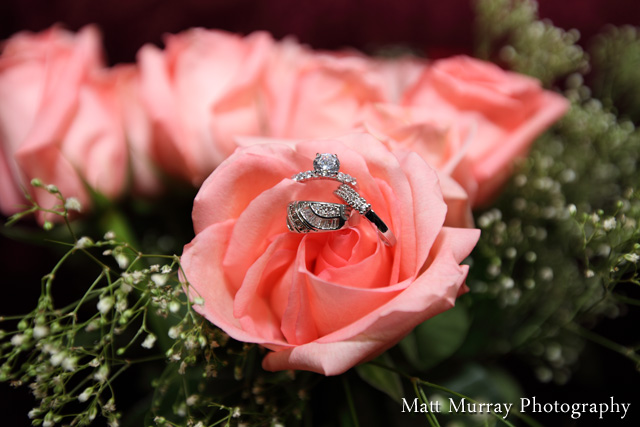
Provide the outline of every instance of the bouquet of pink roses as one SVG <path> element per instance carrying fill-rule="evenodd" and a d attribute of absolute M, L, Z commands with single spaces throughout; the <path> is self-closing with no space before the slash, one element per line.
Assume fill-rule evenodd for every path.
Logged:
<path fill-rule="evenodd" d="M 638 363 L 638 352 L 592 330 L 605 315 L 617 317 L 637 304 L 640 208 L 637 175 L 640 141 L 633 118 L 615 117 L 615 93 L 599 87 L 604 102 L 597 101 L 583 81 L 588 62 L 574 35 L 537 20 L 529 2 L 514 2 L 506 20 L 486 0 L 477 7 L 479 25 L 484 26 L 479 53 L 503 66 L 467 56 L 430 60 L 412 56 L 376 57 L 353 51 L 319 52 L 290 39 L 276 40 L 265 31 L 242 36 L 218 30 L 192 29 L 166 37 L 164 48 L 142 46 L 135 64 L 106 66 L 98 30 L 90 25 L 74 33 L 55 27 L 39 33 L 18 33 L 5 42 L 0 59 L 0 209 L 12 226 L 3 232 L 24 246 L 26 239 L 57 241 L 40 263 L 45 269 L 35 310 L 2 317 L 0 381 L 29 386 L 37 401 L 28 415 L 34 425 L 88 425 L 101 418 L 111 425 L 245 425 L 378 424 L 391 425 L 447 419 L 467 425 L 481 416 L 488 423 L 537 425 L 533 420 L 553 414 L 570 421 L 595 415 L 625 419 L 630 396 L 620 396 L 621 403 L 561 401 L 540 403 L 513 378 L 504 364 L 532 373 L 541 383 L 565 384 L 578 369 L 585 343 L 593 341 Z M 640 41 L 621 30 L 611 30 L 595 43 L 593 66 L 611 61 L 609 44 L 624 52 L 640 52 Z M 618 74 L 601 74 L 592 84 L 624 82 Z"/>

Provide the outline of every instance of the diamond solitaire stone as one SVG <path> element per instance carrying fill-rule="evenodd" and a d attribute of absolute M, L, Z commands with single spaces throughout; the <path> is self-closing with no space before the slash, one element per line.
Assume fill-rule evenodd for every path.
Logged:
<path fill-rule="evenodd" d="M 314 171 L 324 176 L 337 174 L 339 170 L 340 163 L 336 154 L 324 153 L 317 153 L 316 157 L 313 162 Z"/>

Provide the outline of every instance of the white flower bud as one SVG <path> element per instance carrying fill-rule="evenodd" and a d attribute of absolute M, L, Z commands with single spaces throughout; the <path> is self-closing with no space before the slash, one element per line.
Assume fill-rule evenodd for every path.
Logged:
<path fill-rule="evenodd" d="M 145 338 L 145 339 L 141 345 L 142 345 L 142 347 L 149 349 L 151 349 L 155 343 L 157 339 L 155 335 L 151 333 Z"/>
<path fill-rule="evenodd" d="M 38 325 L 33 328 L 33 336 L 35 339 L 39 339 L 45 337 L 49 334 L 49 329 L 47 326 L 43 325 Z"/>
<path fill-rule="evenodd" d="M 152 274 L 151 276 L 151 280 L 157 287 L 161 287 L 165 285 L 168 279 L 168 276 L 164 274 Z"/>
<path fill-rule="evenodd" d="M 90 388 L 86 388 L 78 397 L 78 400 L 83 403 L 87 401 L 91 396 L 93 392 L 93 388 L 89 387 Z"/>
<path fill-rule="evenodd" d="M 103 297 L 98 301 L 97 306 L 98 309 L 100 313 L 105 314 L 113 307 L 114 303 L 115 302 L 113 297 Z"/>
<path fill-rule="evenodd" d="M 88 237 L 84 236 L 79 239 L 78 240 L 74 246 L 78 249 L 84 249 L 92 246 L 93 245 L 93 241 Z"/>
<path fill-rule="evenodd" d="M 11 344 L 17 347 L 22 345 L 26 340 L 26 338 L 24 334 L 15 334 L 11 339 Z"/>
<path fill-rule="evenodd" d="M 67 211 L 74 211 L 81 212 L 82 208 L 81 204 L 77 198 L 73 197 L 70 197 L 65 200 L 65 202 L 64 206 Z"/>

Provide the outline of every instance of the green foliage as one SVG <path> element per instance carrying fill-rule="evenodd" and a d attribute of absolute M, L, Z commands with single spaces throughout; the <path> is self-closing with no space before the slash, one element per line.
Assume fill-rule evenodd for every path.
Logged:
<path fill-rule="evenodd" d="M 538 78 L 547 87 L 551 86 L 557 78 L 579 71 L 585 71 L 587 67 L 587 57 L 577 42 L 580 34 L 574 30 L 566 31 L 553 26 L 551 22 L 538 20 L 537 3 L 532 0 L 477 0 L 476 5 L 476 35 L 477 45 L 476 52 L 479 57 L 503 64 L 509 69 Z"/>
<path fill-rule="evenodd" d="M 617 112 L 619 116 L 626 116 L 636 124 L 640 123 L 640 36 L 637 28 L 629 26 L 619 27 L 610 27 L 595 38 L 590 45 L 589 52 L 592 59 L 592 65 L 593 71 L 590 77 L 590 85 L 593 91 L 593 96 L 601 100 L 606 108 Z"/>

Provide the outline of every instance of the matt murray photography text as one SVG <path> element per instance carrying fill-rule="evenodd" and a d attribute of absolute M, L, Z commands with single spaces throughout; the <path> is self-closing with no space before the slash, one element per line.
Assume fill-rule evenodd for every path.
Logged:
<path fill-rule="evenodd" d="M 514 407 L 514 403 L 487 403 L 473 402 L 464 398 L 457 400 L 450 397 L 447 402 L 443 402 L 435 400 L 428 403 L 421 403 L 417 397 L 412 400 L 402 399 L 402 412 L 424 412 L 438 413 L 442 412 L 442 408 L 448 404 L 448 412 L 445 407 L 444 412 L 466 414 L 484 414 L 492 412 L 501 415 L 505 420 L 514 408 L 521 413 L 539 414 L 544 413 L 562 413 L 570 415 L 572 419 L 578 419 L 584 414 L 592 414 L 597 415 L 599 419 L 603 419 L 606 415 L 614 414 L 624 420 L 632 403 L 618 403 L 612 395 L 608 402 L 585 403 L 539 402 L 535 396 L 530 398 L 521 398 L 518 406 Z"/>

